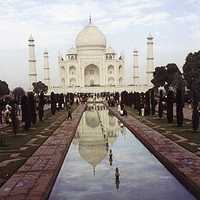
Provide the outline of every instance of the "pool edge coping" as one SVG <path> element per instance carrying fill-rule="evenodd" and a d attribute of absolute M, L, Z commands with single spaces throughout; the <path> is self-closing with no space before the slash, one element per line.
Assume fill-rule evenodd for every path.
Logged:
<path fill-rule="evenodd" d="M 195 176 L 191 176 L 191 168 L 189 167 L 184 167 L 189 169 L 185 169 L 184 168 L 185 173 L 180 167 L 178 167 L 177 161 L 169 158 L 171 157 L 166 155 L 167 151 L 163 151 L 165 150 L 163 148 L 161 152 L 158 151 L 160 144 L 164 145 L 162 141 L 158 141 L 158 143 L 157 144 L 149 141 L 147 137 L 145 139 L 145 131 L 141 128 L 136 126 L 134 126 L 134 123 L 130 124 L 130 122 L 127 122 L 128 117 L 133 119 L 133 121 L 137 121 L 138 125 L 140 123 L 142 127 L 147 127 L 149 128 L 148 132 L 149 131 L 157 133 L 155 138 L 161 140 L 169 142 L 168 144 L 172 145 L 176 148 L 178 153 L 186 154 L 186 157 L 191 156 L 192 161 L 193 160 L 197 160 L 199 164 L 198 171 L 199 169 L 199 173 L 198 175 L 200 180 L 200 162 L 200 158 L 194 154 L 188 151 L 182 147 L 171 140 L 162 135 L 157 131 L 147 125 L 142 124 L 142 122 L 130 115 L 126 116 L 120 116 L 119 112 L 116 111 L 118 110 L 114 110 L 106 104 L 104 103 L 105 105 L 111 113 L 127 127 L 132 133 L 156 158 L 180 181 L 180 183 L 184 185 L 188 191 L 192 193 L 196 198 L 200 199 L 200 181 L 195 180 L 194 181 Z M 159 134 L 160 137 L 156 138 Z M 189 173 L 187 173 L 187 170 L 188 170 Z"/>
<path fill-rule="evenodd" d="M 87 104 L 81 104 L 72 112 L 73 119 L 72 121 L 64 120 L 64 121 L 32 155 L 27 160 L 0 188 L 0 199 L 2 200 L 12 198 L 15 196 L 16 200 L 19 196 L 21 199 L 30 199 L 28 200 L 35 199 L 40 200 L 48 199 L 60 170 L 64 161 L 76 132 L 78 126 Z M 49 163 L 41 169 L 34 169 L 34 163 L 30 168 L 30 162 L 33 160 L 38 160 L 38 166 L 41 160 L 45 161 L 46 157 L 52 158 L 55 164 L 54 168 L 50 168 L 53 166 L 47 166 Z M 55 153 L 60 156 L 57 160 L 53 158 L 54 152 L 51 155 L 47 153 L 53 146 L 55 149 Z M 62 134 L 64 140 L 65 138 L 66 140 L 64 145 L 63 140 L 60 140 L 60 143 L 53 143 L 57 136 L 58 140 Z M 64 128 L 66 128 L 68 124 L 69 134 L 64 134 Z M 45 187 L 42 187 L 40 181 L 43 181 Z M 29 179 L 31 187 L 28 187 L 28 181 Z M 34 173 L 36 176 L 38 172 L 37 180 L 34 176 Z M 46 148 L 46 152 L 42 150 Z M 33 192 L 35 188 L 37 192 Z M 38 185 L 39 183 L 42 189 Z M 62 146 L 62 149 L 59 147 Z M 49 177 L 46 176 L 49 175 Z"/>

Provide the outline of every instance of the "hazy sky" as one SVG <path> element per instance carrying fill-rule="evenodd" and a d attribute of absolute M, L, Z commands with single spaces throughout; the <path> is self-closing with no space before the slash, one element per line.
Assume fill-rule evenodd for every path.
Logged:
<path fill-rule="evenodd" d="M 91 13 L 93 23 L 99 27 L 106 36 L 108 46 L 112 46 L 118 53 L 122 52 L 126 58 L 125 74 L 128 84 L 132 79 L 132 49 L 139 49 L 139 58 L 141 71 L 144 71 L 146 64 L 146 37 L 150 32 L 154 36 L 155 44 L 155 62 L 156 66 L 165 65 L 171 62 L 176 62 L 181 69 L 188 52 L 193 52 L 200 49 L 200 0 L 106 0 L 25 0 L 0 0 L 0 80 L 6 80 L 12 88 L 17 86 L 28 87 L 28 38 L 31 33 L 35 40 L 36 48 L 37 70 L 39 75 L 38 79 L 43 79 L 43 52 L 45 48 L 49 51 L 52 83 L 59 84 L 57 58 L 58 52 L 66 53 L 70 47 L 74 46 L 74 41 L 78 32 L 88 23 L 88 19 L 89 13 Z"/>

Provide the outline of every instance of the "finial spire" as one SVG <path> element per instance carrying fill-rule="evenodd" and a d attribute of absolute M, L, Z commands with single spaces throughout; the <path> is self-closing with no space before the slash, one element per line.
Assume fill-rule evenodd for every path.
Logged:
<path fill-rule="evenodd" d="M 91 14 L 90 12 L 89 19 L 89 24 L 91 24 L 92 23 Z"/>

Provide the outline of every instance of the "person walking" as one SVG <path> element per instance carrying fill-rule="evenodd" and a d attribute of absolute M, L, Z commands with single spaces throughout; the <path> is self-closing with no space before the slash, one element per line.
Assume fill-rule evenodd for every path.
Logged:
<path fill-rule="evenodd" d="M 55 115 L 56 109 L 56 97 L 54 93 L 55 92 L 51 92 L 51 111 L 52 115 Z"/>
<path fill-rule="evenodd" d="M 71 119 L 72 121 L 72 109 L 70 104 L 68 107 L 68 114 L 67 119 Z"/>

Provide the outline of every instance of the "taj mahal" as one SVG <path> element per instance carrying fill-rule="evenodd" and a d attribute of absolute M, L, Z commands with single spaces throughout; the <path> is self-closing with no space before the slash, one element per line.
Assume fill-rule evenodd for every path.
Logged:
<path fill-rule="evenodd" d="M 130 91 L 144 91 L 152 86 L 151 81 L 153 77 L 154 66 L 153 47 L 153 38 L 150 34 L 147 38 L 147 54 L 146 77 L 145 84 L 140 84 L 140 78 L 138 58 L 138 50 L 133 50 L 133 82 L 129 85 L 124 85 L 124 72 L 125 64 L 124 57 L 116 54 L 113 48 L 107 46 L 106 37 L 99 28 L 92 23 L 91 16 L 89 22 L 78 34 L 75 41 L 75 48 L 71 48 L 65 55 L 59 55 L 58 58 L 59 75 L 60 83 L 58 86 L 54 86 L 51 82 L 50 75 L 50 70 L 47 50 L 44 51 L 44 78 L 43 82 L 48 86 L 50 92 L 52 91 L 60 93 L 75 92 L 89 93 L 108 92 L 120 92 L 125 90 Z M 37 81 L 36 59 L 35 54 L 35 46 L 33 37 L 31 35 L 28 41 L 29 51 L 29 89 L 32 90 L 32 83 Z"/>

